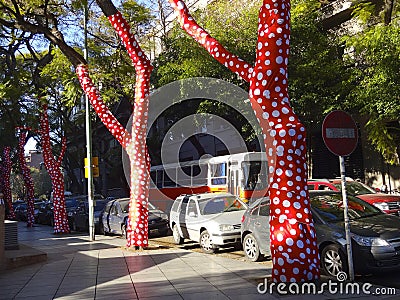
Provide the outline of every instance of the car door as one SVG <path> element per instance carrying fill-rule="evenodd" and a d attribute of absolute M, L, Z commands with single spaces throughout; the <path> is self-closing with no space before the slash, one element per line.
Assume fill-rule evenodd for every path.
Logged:
<path fill-rule="evenodd" d="M 119 220 L 118 214 L 120 210 L 120 205 L 118 201 L 114 202 L 112 207 L 111 208 L 109 218 L 109 223 L 110 231 L 113 233 L 119 233 L 121 229 L 120 225 Z"/>
<path fill-rule="evenodd" d="M 104 213 L 102 215 L 102 222 L 104 229 L 104 230 L 106 233 L 110 232 L 109 219 L 110 215 L 110 211 L 115 201 L 111 201 L 107 203 L 105 209 L 104 208 Z"/>
<path fill-rule="evenodd" d="M 182 200 L 182 202 L 178 210 L 179 216 L 179 226 L 181 230 L 182 236 L 184 238 L 189 238 L 189 234 L 187 228 L 186 219 L 187 205 L 189 200 L 189 196 L 185 196 Z"/>
<path fill-rule="evenodd" d="M 270 241 L 269 234 L 270 236 L 269 223 L 269 216 L 270 206 L 267 201 L 261 201 L 257 211 L 259 215 L 253 215 L 254 219 L 254 230 L 253 232 L 257 241 L 258 241 L 261 252 L 267 254 L 265 255 L 270 255 Z"/>
<path fill-rule="evenodd" d="M 198 208 L 197 201 L 191 198 L 188 202 L 187 206 L 186 215 L 186 228 L 188 233 L 189 239 L 196 241 L 199 241 L 200 237 L 199 218 L 199 212 Z"/>

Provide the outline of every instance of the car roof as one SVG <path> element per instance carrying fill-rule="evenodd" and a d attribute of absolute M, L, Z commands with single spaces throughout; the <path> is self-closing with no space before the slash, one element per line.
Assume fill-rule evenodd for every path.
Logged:
<path fill-rule="evenodd" d="M 185 194 L 181 195 L 176 199 L 183 197 L 194 197 L 197 199 L 218 198 L 219 197 L 236 197 L 236 196 L 230 193 L 222 192 L 214 192 L 216 193 L 210 192 L 206 192 L 208 193 L 190 194 Z"/>

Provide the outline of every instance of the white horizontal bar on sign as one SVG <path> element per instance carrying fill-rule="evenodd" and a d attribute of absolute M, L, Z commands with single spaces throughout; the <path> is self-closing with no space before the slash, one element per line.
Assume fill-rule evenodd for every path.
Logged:
<path fill-rule="evenodd" d="M 353 128 L 326 128 L 326 137 L 329 138 L 355 138 L 355 129 Z"/>

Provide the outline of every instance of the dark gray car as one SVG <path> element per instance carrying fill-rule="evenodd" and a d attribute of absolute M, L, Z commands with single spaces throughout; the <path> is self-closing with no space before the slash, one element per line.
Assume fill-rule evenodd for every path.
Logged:
<path fill-rule="evenodd" d="M 348 196 L 348 207 L 352 239 L 352 245 L 354 268 L 357 273 L 371 273 L 375 271 L 400 269 L 400 218 L 386 214 L 370 204 L 356 197 Z M 347 272 L 346 238 L 344 229 L 342 193 L 327 191 L 310 191 L 310 198 L 314 222 L 317 234 L 317 239 L 321 260 L 321 268 L 327 275 L 335 276 L 341 271 Z M 247 258 L 252 261 L 258 261 L 263 255 L 270 256 L 269 243 L 269 227 L 268 223 L 269 213 L 269 198 L 262 198 L 253 201 L 243 216 L 242 229 L 242 240 L 244 252 Z"/>

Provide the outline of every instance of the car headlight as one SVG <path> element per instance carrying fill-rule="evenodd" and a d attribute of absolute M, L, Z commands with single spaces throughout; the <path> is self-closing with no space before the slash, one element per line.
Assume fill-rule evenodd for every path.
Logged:
<path fill-rule="evenodd" d="M 225 231 L 233 231 L 234 229 L 233 225 L 227 224 L 223 224 L 219 225 L 219 227 L 220 231 L 224 232 Z"/>
<path fill-rule="evenodd" d="M 371 247 L 371 246 L 380 247 L 386 247 L 391 246 L 387 241 L 381 238 L 373 237 L 367 237 L 361 236 L 354 234 L 352 234 L 352 237 L 354 241 L 358 244 L 362 246 L 366 246 Z"/>
<path fill-rule="evenodd" d="M 378 203 L 374 203 L 372 204 L 381 210 L 389 210 L 389 206 L 388 203 L 382 202 L 376 202 Z"/>

